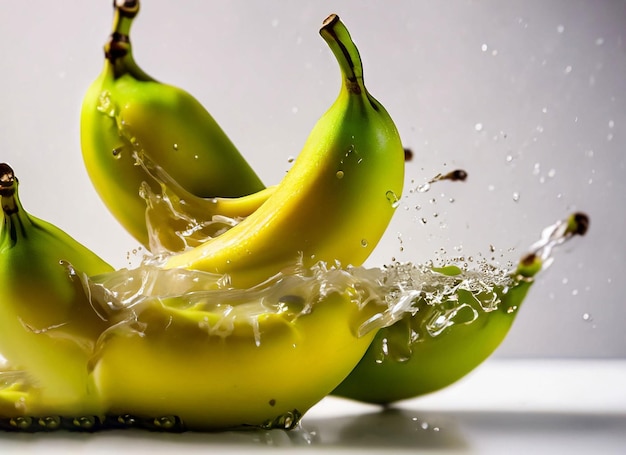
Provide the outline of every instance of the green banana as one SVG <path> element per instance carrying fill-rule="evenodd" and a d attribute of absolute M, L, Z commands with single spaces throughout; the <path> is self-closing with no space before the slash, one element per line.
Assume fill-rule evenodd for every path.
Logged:
<path fill-rule="evenodd" d="M 104 67 L 99 77 L 92 83 L 84 97 L 80 120 L 81 147 L 85 166 L 95 188 L 108 208 L 126 230 L 145 246 L 149 246 L 150 241 L 145 219 L 146 203 L 139 191 L 144 181 L 156 192 L 160 189 L 142 167 L 136 165 L 136 152 L 146 155 L 192 194 L 202 197 L 236 197 L 251 194 L 264 189 L 263 184 L 220 127 L 202 105 L 188 93 L 176 87 L 158 82 L 148 75 L 134 61 L 129 35 L 131 25 L 139 9 L 139 0 L 118 0 L 114 2 L 115 8 L 113 31 L 105 49 Z M 174 225 L 180 227 L 179 221 L 173 220 Z"/>
<path fill-rule="evenodd" d="M 412 309 L 392 325 L 379 331 L 364 357 L 346 379 L 334 390 L 333 394 L 365 402 L 385 404 L 429 393 L 443 388 L 462 378 L 489 357 L 505 338 L 537 273 L 551 261 L 551 248 L 576 235 L 584 235 L 590 222 L 585 214 L 577 213 L 547 230 L 548 235 L 534 246 L 529 254 L 522 258 L 514 272 L 505 280 L 495 286 L 485 286 L 481 275 L 474 276 L 455 267 L 438 269 L 438 281 L 446 284 L 436 287 L 452 290 L 449 295 L 441 295 L 426 285 L 413 298 Z"/>
<path fill-rule="evenodd" d="M 260 283 L 284 269 L 298 265 L 306 269 L 320 261 L 333 265 L 339 263 L 342 267 L 362 265 L 384 232 L 398 204 L 404 177 L 404 150 L 394 123 L 382 105 L 371 96 L 364 86 L 361 59 L 348 31 L 337 15 L 330 15 L 319 31 L 338 61 L 343 78 L 341 90 L 335 102 L 316 124 L 293 166 L 269 198 L 251 215 L 230 230 L 196 248 L 167 257 L 163 267 L 196 269 L 229 276 L 232 286 L 244 288 Z"/>
<path fill-rule="evenodd" d="M 0 196 L 3 214 L 3 226 L 0 235 L 0 288 L 2 292 L 0 303 L 0 353 L 9 364 L 0 373 L 0 378 L 13 378 L 11 387 L 1 390 L 0 414 L 24 415 L 53 412 L 91 413 L 98 408 L 97 396 L 89 392 L 87 363 L 100 334 L 108 325 L 93 308 L 85 295 L 80 280 L 71 278 L 71 270 L 94 275 L 112 271 L 111 267 L 93 253 L 56 227 L 27 213 L 21 205 L 18 194 L 18 181 L 9 165 L 2 163 L 0 167 Z"/>

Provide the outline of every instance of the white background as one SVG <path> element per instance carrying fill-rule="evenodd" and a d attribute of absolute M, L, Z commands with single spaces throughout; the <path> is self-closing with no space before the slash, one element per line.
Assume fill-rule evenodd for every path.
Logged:
<path fill-rule="evenodd" d="M 405 143 L 416 155 L 408 165 L 405 195 L 390 229 L 368 264 L 377 266 L 395 259 L 418 262 L 456 256 L 491 257 L 490 245 L 499 264 L 515 261 L 548 225 L 578 209 L 591 216 L 591 232 L 559 251 L 554 266 L 539 277 L 497 357 L 625 357 L 626 353 L 623 325 L 626 320 L 625 222 L 626 42 L 626 3 L 617 1 L 456 1 L 452 2 L 292 1 L 251 2 L 242 0 L 221 2 L 145 0 L 131 35 L 138 63 L 155 78 L 186 88 L 208 108 L 268 185 L 279 182 L 319 116 L 328 108 L 338 92 L 339 75 L 334 59 L 316 31 L 328 13 L 337 12 L 349 28 L 363 56 L 366 85 L 391 113 Z M 56 224 L 117 267 L 136 263 L 138 244 L 119 227 L 93 191 L 81 161 L 79 141 L 79 114 L 82 95 L 102 67 L 102 48 L 110 29 L 112 10 L 110 0 L 68 1 L 33 0 L 26 3 L 0 1 L 0 71 L 3 90 L 0 107 L 1 160 L 10 163 L 20 179 L 22 200 L 27 211 Z M 427 194 L 409 191 L 436 175 L 461 167 L 470 174 L 466 183 L 438 182 Z"/>

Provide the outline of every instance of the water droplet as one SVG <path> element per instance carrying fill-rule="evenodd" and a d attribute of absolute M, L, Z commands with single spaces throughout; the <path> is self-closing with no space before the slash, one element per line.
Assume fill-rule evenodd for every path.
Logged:
<path fill-rule="evenodd" d="M 178 419 L 174 416 L 162 416 L 154 419 L 153 422 L 154 426 L 159 429 L 163 429 L 167 430 L 171 429 L 175 427 Z"/>
<path fill-rule="evenodd" d="M 561 24 L 557 26 L 557 32 L 560 34 L 564 33 L 565 27 Z"/>
<path fill-rule="evenodd" d="M 540 163 L 535 163 L 533 169 L 533 175 L 538 175 L 540 172 Z"/>
<path fill-rule="evenodd" d="M 571 65 L 569 65 L 565 67 L 564 72 L 566 74 L 570 74 L 572 72 L 573 68 Z"/>
<path fill-rule="evenodd" d="M 475 131 L 479 132 L 483 130 L 483 124 L 481 123 L 476 123 L 474 127 Z"/>
<path fill-rule="evenodd" d="M 482 44 L 481 46 L 481 50 L 484 52 L 485 52 L 489 49 L 488 48 L 487 44 Z"/>
<path fill-rule="evenodd" d="M 398 207 L 400 203 L 400 201 L 398 197 L 394 191 L 390 190 L 386 192 L 386 197 L 389 202 L 394 209 Z"/>
<path fill-rule="evenodd" d="M 271 21 L 271 26 L 274 28 L 278 27 L 279 23 L 279 19 L 277 18 L 276 18 Z"/>
<path fill-rule="evenodd" d="M 547 107 L 543 107 L 542 109 L 542 113 L 545 113 L 543 114 L 547 113 L 548 110 Z"/>
<path fill-rule="evenodd" d="M 513 197 L 513 201 L 518 202 L 520 199 L 520 193 L 518 192 L 514 192 L 512 196 Z"/>
<path fill-rule="evenodd" d="M 608 127 L 610 128 L 614 128 L 615 122 L 612 120 L 611 119 L 608 123 Z"/>
<path fill-rule="evenodd" d="M 336 178 L 338 179 L 342 179 L 344 176 L 344 172 L 341 170 L 340 170 L 336 172 Z"/>
<path fill-rule="evenodd" d="M 174 151 L 178 151 L 179 149 L 179 147 L 177 143 L 174 143 L 173 145 L 173 149 Z"/>
<path fill-rule="evenodd" d="M 59 416 L 44 416 L 46 417 L 41 417 L 38 421 L 39 425 L 46 429 L 51 430 L 57 429 L 60 427 L 61 421 L 61 420 Z"/>
<path fill-rule="evenodd" d="M 368 246 L 368 242 L 367 239 L 362 239 L 361 242 L 360 241 L 362 247 L 366 247 Z"/>
<path fill-rule="evenodd" d="M 595 44 L 598 46 L 600 46 L 604 44 L 604 38 L 600 37 L 595 40 Z"/>
<path fill-rule="evenodd" d="M 80 416 L 82 417 L 77 417 L 73 419 L 73 425 L 78 428 L 85 429 L 92 429 L 96 424 L 96 418 L 93 416 Z"/>
<path fill-rule="evenodd" d="M 293 163 L 295 161 L 295 157 L 291 156 L 289 156 L 287 160 L 289 164 L 290 163 Z"/>
<path fill-rule="evenodd" d="M 23 430 L 27 429 L 31 426 L 32 422 L 32 418 L 30 417 L 24 416 L 26 417 L 17 417 L 11 418 L 9 422 L 10 426 Z"/>
<path fill-rule="evenodd" d="M 430 183 L 427 182 L 427 183 L 422 184 L 417 187 L 417 191 L 421 193 L 424 193 L 429 191 L 431 187 Z"/>
<path fill-rule="evenodd" d="M 591 314 L 586 312 L 582 315 L 582 319 L 585 321 L 591 321 L 593 320 Z"/>
<path fill-rule="evenodd" d="M 110 117 L 114 117 L 116 113 L 115 107 L 113 102 L 111 98 L 111 94 L 109 90 L 105 90 L 101 92 L 98 98 L 98 103 L 96 109 L 100 112 Z"/>
<path fill-rule="evenodd" d="M 505 159 L 507 163 L 511 163 L 513 160 L 513 156 L 511 155 L 507 155 Z"/>
<path fill-rule="evenodd" d="M 298 113 L 298 107 L 294 106 L 293 108 L 292 106 L 291 112 L 294 114 Z"/>
<path fill-rule="evenodd" d="M 572 294 L 573 296 L 577 296 L 579 292 L 577 289 L 573 289 L 575 290 L 572 290 Z"/>
<path fill-rule="evenodd" d="M 547 175 L 548 175 L 549 178 L 554 178 L 554 177 L 556 174 L 556 170 L 552 168 L 552 169 L 549 170 Z"/>
<path fill-rule="evenodd" d="M 119 159 L 121 158 L 121 156 L 123 148 L 122 146 L 118 147 L 117 147 L 112 150 L 112 154 L 114 158 Z"/>

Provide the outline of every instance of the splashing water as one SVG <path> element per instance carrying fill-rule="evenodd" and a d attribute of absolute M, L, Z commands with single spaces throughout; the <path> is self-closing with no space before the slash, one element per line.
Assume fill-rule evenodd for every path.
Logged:
<path fill-rule="evenodd" d="M 151 251 L 156 255 L 191 249 L 237 225 L 244 217 L 232 217 L 216 214 L 207 219 L 206 213 L 215 212 L 214 208 L 218 203 L 217 199 L 198 197 L 186 190 L 161 167 L 152 161 L 146 154 L 134 151 L 133 156 L 137 165 L 142 167 L 146 173 L 160 188 L 160 194 L 155 193 L 148 182 L 144 182 L 140 190 L 140 194 L 146 202 L 146 225 L 148 232 Z M 162 230 L 166 231 L 167 243 L 162 234 Z M 172 238 L 176 238 L 178 242 L 172 246 Z"/>
<path fill-rule="evenodd" d="M 516 276 L 513 271 L 478 262 L 474 269 L 448 264 L 442 267 L 435 267 L 431 264 L 396 263 L 382 267 L 353 267 L 345 268 L 319 263 L 307 270 L 298 263 L 291 269 L 278 274 L 261 284 L 249 289 L 232 289 L 228 276 L 183 269 L 163 269 L 148 260 L 135 269 L 122 269 L 92 278 L 72 271 L 81 280 L 95 310 L 116 329 L 123 327 L 135 332 L 143 332 L 142 312 L 154 304 L 177 310 L 203 312 L 207 315 L 198 324 L 210 336 L 225 338 L 232 334 L 237 326 L 248 325 L 254 335 L 253 343 L 262 344 L 262 334 L 259 330 L 259 320 L 269 314 L 279 314 L 290 323 L 314 311 L 317 303 L 334 293 L 350 296 L 350 300 L 361 310 L 358 316 L 348 322 L 358 337 L 393 324 L 407 314 L 414 314 L 428 306 L 430 312 L 425 326 L 429 336 L 437 336 L 453 324 L 471 324 L 481 313 L 496 310 L 500 302 L 498 291 L 511 287 L 527 277 Z M 532 246 L 529 254 L 521 259 L 522 263 L 529 257 L 541 259 L 542 269 L 552 264 L 554 249 L 575 235 L 583 235 L 587 228 L 588 220 L 583 214 L 576 214 L 545 229 L 540 240 Z M 470 305 L 467 298 L 459 299 L 460 294 L 471 295 Z"/>

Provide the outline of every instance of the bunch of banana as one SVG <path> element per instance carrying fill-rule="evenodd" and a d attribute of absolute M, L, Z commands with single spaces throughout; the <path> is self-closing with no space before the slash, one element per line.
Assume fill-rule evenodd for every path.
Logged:
<path fill-rule="evenodd" d="M 263 184 L 213 118 L 199 102 L 188 93 L 176 87 L 158 82 L 148 75 L 134 61 L 129 35 L 131 25 L 139 9 L 139 0 L 115 0 L 113 30 L 105 49 L 104 69 L 85 94 L 80 118 L 81 144 L 85 165 L 94 186 L 107 207 L 122 225 L 139 241 L 146 246 L 150 245 L 145 216 L 146 202 L 140 193 L 144 182 L 155 192 L 161 191 L 159 186 L 136 160 L 146 155 L 189 192 L 200 197 L 238 197 L 254 193 L 263 189 Z M 180 220 L 173 220 L 173 229 L 180 229 Z M 263 198 L 256 198 L 255 203 L 262 203 Z M 177 242 L 173 242 L 172 249 L 180 246 Z M 242 209 L 235 209 L 236 217 Z M 231 216 L 227 210 L 224 216 Z"/>
<path fill-rule="evenodd" d="M 559 222 L 548 231 L 549 235 L 535 246 L 528 255 L 522 258 L 508 280 L 497 286 L 479 287 L 472 289 L 467 286 L 467 274 L 455 267 L 440 269 L 439 273 L 450 276 L 449 289 L 455 289 L 454 293 L 434 303 L 429 298 L 430 289 L 423 289 L 416 297 L 410 311 L 406 312 L 401 319 L 389 327 L 381 329 L 363 359 L 333 394 L 366 402 L 384 404 L 425 394 L 441 389 L 455 382 L 473 370 L 492 354 L 505 338 L 537 273 L 552 259 L 550 255 L 553 247 L 577 235 L 585 235 L 589 224 L 588 216 L 576 212 L 563 222 Z"/>
<path fill-rule="evenodd" d="M 209 430 L 246 427 L 295 428 L 302 414 L 329 393 L 375 403 L 387 403 L 436 390 L 457 380 L 482 362 L 504 338 L 536 274 L 544 267 L 553 246 L 586 230 L 588 218 L 577 213 L 520 262 L 514 273 L 488 285 L 453 266 L 429 270 L 430 288 L 407 267 L 394 277 L 387 269 L 360 268 L 382 236 L 398 204 L 404 180 L 404 150 L 392 118 L 365 88 L 360 55 L 345 26 L 335 14 L 326 18 L 320 31 L 338 62 L 343 80 L 337 100 L 316 124 L 291 170 L 278 186 L 266 189 L 203 107 L 187 93 L 149 78 L 133 61 L 128 34 L 139 5 L 137 0 L 116 0 L 113 34 L 106 48 L 105 68 L 86 96 L 80 121 L 84 159 L 94 185 L 111 211 L 132 234 L 155 251 L 168 253 L 132 270 L 115 270 L 59 229 L 24 212 L 17 196 L 17 181 L 9 165 L 0 165 L 0 195 L 4 217 L 0 243 L 0 353 L 6 360 L 0 372 L 0 428 L 32 431 L 60 428 L 91 429 L 132 426 L 164 430 Z M 484 287 L 466 287 L 470 280 Z"/>
<path fill-rule="evenodd" d="M 233 228 L 193 249 L 169 256 L 164 264 L 165 268 L 185 268 L 229 275 L 233 287 L 244 288 L 255 285 L 296 264 L 306 269 L 319 262 L 345 267 L 361 265 L 381 238 L 398 204 L 404 177 L 404 150 L 394 122 L 381 104 L 373 98 L 364 85 L 360 55 L 346 28 L 337 15 L 330 15 L 319 31 L 338 61 L 343 81 L 339 94 L 335 102 L 316 124 L 292 167 L 264 204 Z"/>
<path fill-rule="evenodd" d="M 2 292 L 0 303 L 0 353 L 8 365 L 0 374 L 0 378 L 13 378 L 9 387 L 1 390 L 0 414 L 23 415 L 70 412 L 76 415 L 94 412 L 98 407 L 97 395 L 90 390 L 87 365 L 99 336 L 108 325 L 94 309 L 84 292 L 80 280 L 72 279 L 72 271 L 95 275 L 112 271 L 111 267 L 60 229 L 27 213 L 21 205 L 18 194 L 18 181 L 9 165 L 2 163 L 0 167 L 0 197 L 3 214 L 3 224 L 0 236 L 0 288 Z"/>

